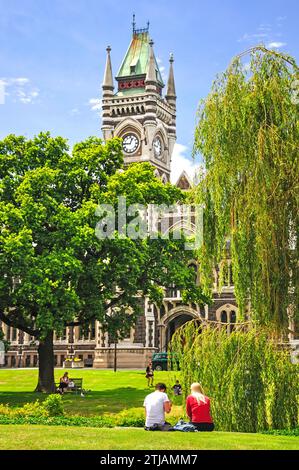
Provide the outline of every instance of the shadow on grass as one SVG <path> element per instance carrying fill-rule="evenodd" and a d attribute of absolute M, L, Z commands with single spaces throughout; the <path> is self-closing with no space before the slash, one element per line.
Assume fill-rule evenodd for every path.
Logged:
<path fill-rule="evenodd" d="M 98 415 L 105 413 L 117 413 L 125 409 L 142 407 L 145 396 L 153 390 L 151 389 L 139 389 L 131 387 L 122 387 L 109 390 L 97 391 L 88 392 L 84 398 L 77 394 L 66 393 L 63 397 L 64 406 L 66 413 L 72 415 L 77 414 L 85 416 Z M 47 396 L 47 394 L 32 392 L 19 392 L 10 391 L 6 392 L 0 392 L 0 403 L 4 404 L 8 404 L 13 407 L 18 407 L 22 406 L 26 403 L 34 402 L 38 399 L 42 402 Z"/>

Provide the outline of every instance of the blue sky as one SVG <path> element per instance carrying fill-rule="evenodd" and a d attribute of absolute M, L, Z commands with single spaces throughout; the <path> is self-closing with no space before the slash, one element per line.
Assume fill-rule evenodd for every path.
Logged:
<path fill-rule="evenodd" d="M 125 0 L 0 0 L 0 86 L 5 86 L 5 103 L 0 105 L 0 139 L 10 133 L 22 134 L 30 137 L 42 130 L 50 130 L 53 135 L 63 135 L 73 143 L 92 135 L 101 135 L 99 110 L 94 109 L 96 101 L 101 97 L 101 84 L 103 76 L 107 44 L 111 45 L 113 71 L 115 76 L 131 38 L 132 12 L 136 13 L 137 27 L 143 27 L 150 20 L 150 33 L 155 42 L 155 54 L 159 59 L 163 72 L 167 76 L 169 52 L 173 52 L 175 57 L 175 76 L 178 99 L 177 118 L 177 144 L 174 157 L 175 175 L 185 166 L 187 170 L 192 170 L 191 152 L 197 105 L 200 99 L 206 96 L 217 73 L 225 69 L 233 56 L 260 42 L 299 58 L 298 31 L 299 2 L 295 0 L 253 0 L 249 1 L 225 0 Z"/>

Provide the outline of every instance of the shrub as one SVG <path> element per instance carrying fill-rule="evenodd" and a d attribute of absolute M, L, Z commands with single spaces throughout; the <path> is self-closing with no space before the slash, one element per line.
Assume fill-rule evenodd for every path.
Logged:
<path fill-rule="evenodd" d="M 103 428 L 101 427 L 110 428 L 116 426 L 115 419 L 108 417 L 90 417 L 72 416 L 68 417 L 64 416 L 30 416 L 11 414 L 7 415 L 7 414 L 0 415 L 0 424 L 25 424 L 36 425 L 59 426 L 65 426 L 88 427 L 96 427 Z"/>
<path fill-rule="evenodd" d="M 8 405 L 0 404 L 0 416 L 9 416 L 11 411 Z"/>
<path fill-rule="evenodd" d="M 284 429 L 263 431 L 263 434 L 275 435 L 286 436 L 299 436 L 299 427 L 295 427 L 297 428 L 289 429 Z"/>
<path fill-rule="evenodd" d="M 60 395 L 52 394 L 53 395 L 49 395 L 43 403 L 43 407 L 47 413 L 49 417 L 58 416 L 62 416 L 64 415 L 64 411 L 63 407 L 62 398 Z"/>
<path fill-rule="evenodd" d="M 132 408 L 128 410 L 124 410 L 116 415 L 115 420 L 115 425 L 119 426 L 130 427 L 144 427 L 145 423 L 145 418 L 144 409 Z"/>
<path fill-rule="evenodd" d="M 36 402 L 31 403 L 27 403 L 21 408 L 15 408 L 11 410 L 13 416 L 20 417 L 46 417 L 49 415 L 47 410 L 39 401 L 39 400 L 34 401 Z"/>
<path fill-rule="evenodd" d="M 23 407 L 17 408 L 11 408 L 7 405 L 0 404 L 0 416 L 3 417 L 4 416 L 12 418 L 29 418 L 27 417 L 44 418 L 58 416 L 63 416 L 64 413 L 62 401 L 62 397 L 59 395 L 50 395 L 43 401 L 45 402 L 41 403 L 37 400 L 32 403 L 26 403 Z"/>

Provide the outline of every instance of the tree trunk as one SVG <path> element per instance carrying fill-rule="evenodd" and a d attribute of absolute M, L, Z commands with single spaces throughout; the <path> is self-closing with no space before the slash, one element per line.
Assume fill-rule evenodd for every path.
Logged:
<path fill-rule="evenodd" d="M 56 389 L 55 385 L 54 376 L 54 361 L 53 338 L 53 331 L 50 331 L 44 341 L 40 341 L 38 349 L 39 361 L 39 372 L 38 383 L 35 391 L 38 392 L 50 393 L 54 393 Z"/>

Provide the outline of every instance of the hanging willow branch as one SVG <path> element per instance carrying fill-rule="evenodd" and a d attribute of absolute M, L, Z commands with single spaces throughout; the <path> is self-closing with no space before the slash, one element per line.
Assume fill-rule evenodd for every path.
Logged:
<path fill-rule="evenodd" d="M 271 337 L 271 330 L 254 324 L 244 331 L 233 331 L 229 336 L 223 327 L 219 329 L 211 325 L 200 327 L 196 321 L 191 321 L 178 328 L 172 338 L 171 349 L 176 352 L 180 368 L 180 380 L 182 384 L 184 399 L 190 392 L 190 385 L 194 382 L 200 382 L 203 387 L 205 394 L 211 398 L 212 414 L 217 430 L 248 432 L 255 432 L 267 429 L 292 428 L 298 426 L 298 401 L 299 385 L 297 371 L 297 366 L 291 363 L 288 350 L 278 346 L 276 341 Z"/>
<path fill-rule="evenodd" d="M 298 279 L 299 175 L 298 146 L 299 142 L 299 105 L 294 98 L 294 85 L 299 77 L 299 70 L 294 59 L 287 55 L 268 50 L 263 46 L 258 46 L 236 57 L 225 72 L 216 79 L 208 96 L 200 105 L 195 133 L 194 153 L 200 152 L 204 159 L 206 172 L 198 187 L 196 201 L 205 205 L 204 224 L 204 242 L 199 254 L 201 276 L 206 294 L 212 289 L 212 273 L 216 264 L 220 265 L 220 280 L 224 277 L 226 266 L 224 261 L 227 256 L 227 243 L 229 239 L 235 289 L 241 319 L 244 315 L 250 298 L 252 318 L 263 324 L 270 324 L 277 330 L 287 331 L 289 310 L 298 321 Z M 241 60 L 247 53 L 251 54 L 250 64 L 245 67 Z"/>

